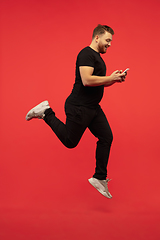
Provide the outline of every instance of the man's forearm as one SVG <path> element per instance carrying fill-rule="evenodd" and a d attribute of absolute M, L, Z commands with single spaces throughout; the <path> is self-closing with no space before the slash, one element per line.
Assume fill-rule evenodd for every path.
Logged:
<path fill-rule="evenodd" d="M 83 85 L 86 86 L 99 86 L 103 85 L 105 86 L 109 86 L 115 83 L 116 82 L 112 80 L 111 76 L 97 76 L 91 75 L 93 76 L 89 76 L 87 79 L 86 78 L 84 82 L 83 80 Z"/>
<path fill-rule="evenodd" d="M 108 87 L 114 85 L 112 84 L 116 83 L 116 81 L 111 81 L 109 82 L 105 84 L 104 83 L 104 87 Z"/>

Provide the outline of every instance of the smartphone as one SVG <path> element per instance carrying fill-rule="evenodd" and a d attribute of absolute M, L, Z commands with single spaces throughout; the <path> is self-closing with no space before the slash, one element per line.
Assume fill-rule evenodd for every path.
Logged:
<path fill-rule="evenodd" d="M 126 72 L 130 69 L 128 68 L 126 69 L 121 73 L 128 73 Z"/>
<path fill-rule="evenodd" d="M 128 67 L 127 69 L 126 69 L 121 73 L 125 73 L 126 74 L 129 69 Z M 125 82 L 125 77 L 121 77 L 123 82 L 124 80 Z"/>

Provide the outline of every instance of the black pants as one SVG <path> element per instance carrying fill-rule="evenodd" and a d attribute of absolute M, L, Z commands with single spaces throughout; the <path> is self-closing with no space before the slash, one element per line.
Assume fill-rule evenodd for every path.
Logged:
<path fill-rule="evenodd" d="M 65 124 L 58 119 L 55 115 L 51 108 L 46 110 L 44 120 L 51 128 L 63 144 L 68 148 L 72 148 L 76 147 L 80 140 L 83 134 L 87 127 L 88 127 L 91 132 L 94 136 L 98 138 L 96 150 L 96 165 L 94 177 L 101 180 L 106 179 L 107 175 L 107 167 L 110 149 L 113 138 L 112 132 L 108 122 L 104 113 L 99 105 L 93 109 L 82 106 L 75 106 L 70 104 L 66 102 L 65 104 L 66 122 Z"/>

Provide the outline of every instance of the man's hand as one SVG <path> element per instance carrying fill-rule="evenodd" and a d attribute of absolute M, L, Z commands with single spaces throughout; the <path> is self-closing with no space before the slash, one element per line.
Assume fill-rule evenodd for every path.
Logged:
<path fill-rule="evenodd" d="M 111 81 L 116 82 L 120 82 L 124 81 L 127 74 L 126 73 L 122 73 L 122 70 L 117 70 L 115 71 L 110 75 L 111 79 Z"/>

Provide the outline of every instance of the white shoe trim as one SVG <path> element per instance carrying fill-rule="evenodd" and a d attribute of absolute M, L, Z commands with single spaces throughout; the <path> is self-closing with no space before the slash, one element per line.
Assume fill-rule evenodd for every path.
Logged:
<path fill-rule="evenodd" d="M 101 181 L 106 181 L 104 180 L 99 180 L 95 178 L 91 177 L 93 178 L 88 179 L 89 183 L 94 187 L 104 196 L 108 198 L 112 198 L 112 196 L 109 192 L 107 188 L 106 190 L 106 188 L 102 183 Z M 107 184 L 107 182 L 104 183 Z"/>
<path fill-rule="evenodd" d="M 41 119 L 44 118 L 45 115 L 44 114 L 45 110 L 49 108 L 50 108 L 48 101 L 44 101 L 42 102 L 33 108 L 27 113 L 26 118 L 27 121 L 31 120 L 33 118 L 37 118 Z"/>

